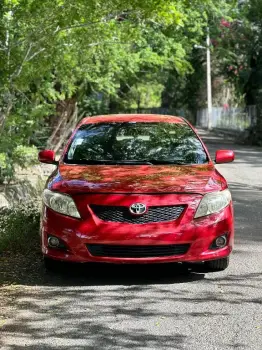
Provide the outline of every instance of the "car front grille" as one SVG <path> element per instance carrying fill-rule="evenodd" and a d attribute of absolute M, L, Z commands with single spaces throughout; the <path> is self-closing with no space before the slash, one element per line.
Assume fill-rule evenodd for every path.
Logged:
<path fill-rule="evenodd" d="M 88 244 L 87 248 L 89 252 L 92 256 L 101 257 L 129 258 L 140 258 L 159 257 L 163 257 L 183 255 L 189 250 L 190 244 L 163 245 L 157 246 L 137 246 L 115 245 L 106 245 L 92 244 Z"/>
<path fill-rule="evenodd" d="M 140 216 L 135 216 L 130 213 L 129 207 L 121 206 L 116 206 L 94 205 L 90 205 L 90 207 L 96 216 L 103 221 L 112 222 L 126 223 L 133 224 L 143 224 L 161 222 L 165 222 L 177 220 L 185 209 L 185 206 L 153 206 L 149 207 L 147 212 Z"/>

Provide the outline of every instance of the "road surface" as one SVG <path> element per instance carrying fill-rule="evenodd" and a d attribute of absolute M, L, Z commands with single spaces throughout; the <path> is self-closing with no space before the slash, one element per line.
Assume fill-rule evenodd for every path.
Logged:
<path fill-rule="evenodd" d="M 230 266 L 225 272 L 209 274 L 199 273 L 184 274 L 172 265 L 163 266 L 108 266 L 80 268 L 76 275 L 71 271 L 61 275 L 45 275 L 41 266 L 35 274 L 27 267 L 27 278 L 23 277 L 19 280 L 20 290 L 12 305 L 14 312 L 2 328 L 2 349 L 53 349 L 96 350 L 113 349 L 162 350 L 175 349 L 198 350 L 235 349 L 262 350 L 262 154 L 262 149 L 235 145 L 209 135 L 202 132 L 212 155 L 219 148 L 233 148 L 236 152 L 236 163 L 217 166 L 229 182 L 234 197 L 236 220 L 236 234 L 235 249 Z"/>

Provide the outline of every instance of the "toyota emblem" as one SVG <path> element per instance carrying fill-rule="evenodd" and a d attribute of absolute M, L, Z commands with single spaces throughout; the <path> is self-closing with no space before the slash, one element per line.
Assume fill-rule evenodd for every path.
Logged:
<path fill-rule="evenodd" d="M 129 209 L 132 214 L 135 215 L 143 215 L 147 210 L 147 206 L 141 203 L 135 203 L 131 205 Z"/>

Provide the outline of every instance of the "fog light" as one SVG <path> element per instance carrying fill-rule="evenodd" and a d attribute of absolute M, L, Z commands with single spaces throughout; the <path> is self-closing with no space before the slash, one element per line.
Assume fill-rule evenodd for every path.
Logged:
<path fill-rule="evenodd" d="M 53 248 L 55 248 L 59 247 L 60 243 L 59 239 L 57 237 L 51 236 L 48 238 L 48 245 Z"/>
<path fill-rule="evenodd" d="M 216 246 L 220 248 L 222 248 L 226 246 L 227 242 L 227 238 L 224 234 L 224 236 L 221 236 L 217 238 L 215 242 L 216 242 Z"/>

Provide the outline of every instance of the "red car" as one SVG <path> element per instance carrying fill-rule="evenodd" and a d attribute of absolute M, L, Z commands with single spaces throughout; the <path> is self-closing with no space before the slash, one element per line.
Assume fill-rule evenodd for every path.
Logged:
<path fill-rule="evenodd" d="M 47 268 L 53 268 L 55 261 L 82 262 L 135 263 L 164 263 L 177 262 L 188 263 L 201 262 L 205 264 L 208 271 L 218 271 L 227 268 L 233 244 L 234 230 L 232 199 L 225 179 L 216 169 L 205 146 L 194 129 L 184 118 L 160 115 L 136 115 L 115 115 L 88 117 L 82 120 L 72 135 L 59 161 L 55 162 L 55 153 L 49 149 L 39 152 L 39 162 L 57 164 L 57 168 L 49 178 L 43 194 L 44 207 L 41 226 L 42 250 Z M 234 151 L 220 150 L 216 152 L 215 163 L 227 163 L 234 161 Z"/>

